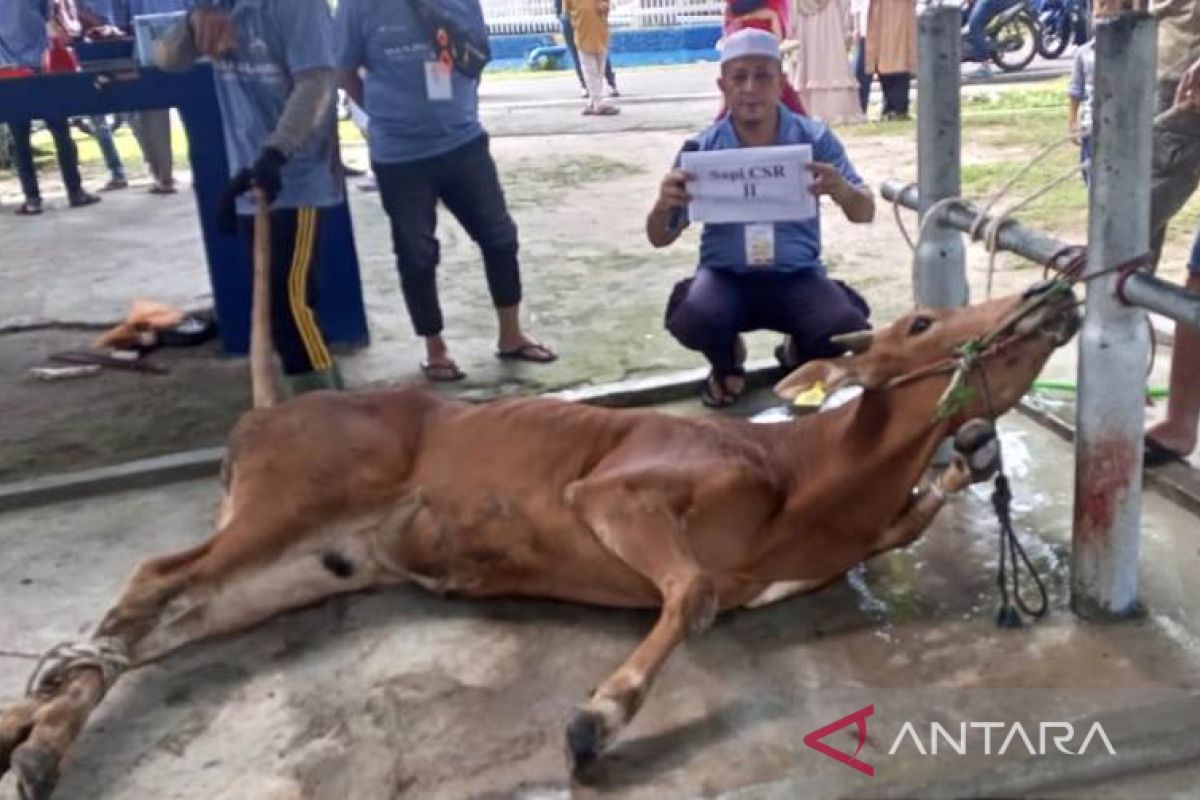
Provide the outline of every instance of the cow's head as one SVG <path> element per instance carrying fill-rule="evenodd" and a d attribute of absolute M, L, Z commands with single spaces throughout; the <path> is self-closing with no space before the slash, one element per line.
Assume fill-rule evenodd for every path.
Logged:
<path fill-rule="evenodd" d="M 949 388 L 957 358 L 964 356 L 974 361 L 965 378 L 968 391 L 959 393 L 951 410 L 958 419 L 990 415 L 999 415 L 1016 404 L 1029 388 L 1053 350 L 1071 340 L 1080 323 L 1075 296 L 1063 283 L 1047 281 L 1030 288 L 1023 294 L 989 302 L 947 310 L 917 309 L 878 331 L 851 334 L 840 339 L 852 352 L 845 357 L 810 362 L 795 370 L 775 387 L 778 394 L 789 402 L 821 380 L 829 392 L 845 386 L 861 386 L 866 392 L 885 391 L 918 382 L 937 381 Z"/>

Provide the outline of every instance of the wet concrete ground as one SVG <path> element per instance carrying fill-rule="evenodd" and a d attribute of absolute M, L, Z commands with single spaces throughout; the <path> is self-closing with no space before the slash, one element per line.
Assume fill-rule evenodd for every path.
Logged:
<path fill-rule="evenodd" d="M 95 716 L 66 768 L 58 797 L 80 800 L 139 798 L 283 800 L 418 798 L 515 798 L 834 797 L 905 791 L 979 774 L 1006 759 L 984 756 L 977 739 L 965 756 L 922 757 L 911 745 L 887 754 L 904 721 L 949 726 L 972 720 L 1047 721 L 1113 711 L 1107 733 L 1121 751 L 1123 738 L 1163 715 L 1129 714 L 1129 709 L 1189 704 L 1200 687 L 1200 548 L 1194 519 L 1158 496 L 1147 495 L 1143 546 L 1145 618 L 1117 625 L 1082 624 L 1067 609 L 1066 589 L 1072 473 L 1070 448 L 1013 414 L 1002 425 L 1006 461 L 1014 482 L 1016 524 L 1050 591 L 1049 616 L 1018 631 L 995 628 L 997 530 L 982 486 L 955 500 L 916 546 L 880 557 L 823 592 L 758 611 L 732 613 L 675 653 L 632 727 L 586 785 L 570 783 L 564 767 L 562 729 L 573 705 L 625 658 L 650 627 L 652 615 L 548 603 L 447 601 L 407 588 L 341 599 L 278 619 L 252 632 L 195 647 L 126 678 Z M 35 653 L 90 630 L 138 559 L 191 544 L 208 534 L 217 488 L 207 481 L 0 516 L 6 608 L 0 622 L 0 696 L 19 693 Z M 876 710 L 861 757 L 877 769 L 872 780 L 803 746 L 803 735 L 872 702 Z M 1116 796 L 1188 796 L 1198 774 L 1187 766 L 1134 778 Z M 827 740 L 845 751 L 856 745 L 850 727 Z M 1053 768 L 1040 761 L 1017 764 L 1024 774 Z M 0 799 L 14 798 L 10 780 L 0 783 Z M 1093 796 L 1099 789 L 1067 790 L 1067 796 Z"/>

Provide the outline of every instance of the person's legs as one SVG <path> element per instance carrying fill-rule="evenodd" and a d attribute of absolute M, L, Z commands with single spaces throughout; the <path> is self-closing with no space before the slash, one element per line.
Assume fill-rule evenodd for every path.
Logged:
<path fill-rule="evenodd" d="M 1184 323 L 1177 323 L 1171 361 L 1166 418 L 1146 431 L 1147 438 L 1159 446 L 1180 456 L 1186 456 L 1196 448 L 1198 423 L 1200 423 L 1200 329 Z M 1200 295 L 1200 231 L 1198 229 L 1189 261 L 1189 272 L 1185 288 L 1195 294 Z"/>
<path fill-rule="evenodd" d="M 872 81 L 872 77 L 865 72 L 866 51 L 866 37 L 859 37 L 855 55 L 855 76 L 858 83 L 859 101 L 864 115 L 868 109 Z"/>
<path fill-rule="evenodd" d="M 8 123 L 11 135 L 11 154 L 14 166 L 18 174 L 23 193 L 27 202 L 27 207 L 31 203 L 40 206 L 41 200 L 40 189 L 33 157 L 33 153 L 31 141 L 32 133 L 32 124 L 28 121 Z"/>
<path fill-rule="evenodd" d="M 580 52 L 581 66 L 583 73 L 585 85 L 588 92 L 588 104 L 585 109 L 585 113 L 596 113 L 602 107 L 604 95 L 603 90 L 603 66 L 604 54 Z"/>
<path fill-rule="evenodd" d="M 490 295 L 497 311 L 498 329 L 497 353 L 502 356 L 537 362 L 551 361 L 556 358 L 554 353 L 525 335 L 520 325 L 519 314 L 522 291 L 519 261 L 519 239 L 516 225 L 509 213 L 500 180 L 489 147 L 489 138 L 484 135 L 445 158 L 438 172 L 437 194 L 481 250 Z"/>
<path fill-rule="evenodd" d="M 790 338 L 789 366 L 797 366 L 814 359 L 835 357 L 845 352 L 845 348 L 831 343 L 830 337 L 870 328 L 865 302 L 856 294 L 816 270 L 807 270 L 790 275 L 776 277 L 762 283 L 752 300 L 765 327 L 787 334 Z"/>
<path fill-rule="evenodd" d="M 581 68 L 579 53 L 575 45 L 573 27 L 569 16 L 564 14 L 560 18 L 560 25 L 564 39 L 565 44 L 571 57 L 574 69 L 581 88 L 586 92 L 587 88 Z"/>
<path fill-rule="evenodd" d="M 741 379 L 730 380 L 730 376 L 738 376 L 742 367 L 738 344 L 739 333 L 749 329 L 745 298 L 747 278 L 721 271 L 701 267 L 693 278 L 677 285 L 668 303 L 665 319 L 665 327 L 677 341 L 686 348 L 701 352 L 709 363 L 716 380 L 728 391 L 741 392 Z"/>
<path fill-rule="evenodd" d="M 604 71 L 605 79 L 610 89 L 610 94 L 618 97 L 619 93 L 611 61 L 611 56 L 606 53 Z"/>
<path fill-rule="evenodd" d="M 110 174 L 110 180 L 105 188 L 110 190 L 125 188 L 127 183 L 123 164 L 115 144 L 112 131 L 105 115 L 96 115 L 89 118 L 92 130 L 92 136 L 96 139 Z"/>
<path fill-rule="evenodd" d="M 1150 221 L 1151 241 L 1156 263 L 1160 255 L 1168 223 L 1183 207 L 1200 185 L 1200 112 L 1193 110 L 1181 110 L 1158 117 L 1154 126 L 1152 144 L 1151 199 Z M 1173 99 L 1173 83 L 1160 88 L 1159 108 L 1168 107 Z"/>
<path fill-rule="evenodd" d="M 440 256 L 440 247 L 436 235 L 438 197 L 434 164 L 432 160 L 400 164 L 372 163 L 384 209 L 389 219 L 396 262 L 406 306 L 416 334 L 424 339 L 427 357 L 421 368 L 431 380 L 454 380 L 462 377 L 462 373 L 449 355 L 442 333 L 444 324 L 438 296 L 436 272 Z"/>
<path fill-rule="evenodd" d="M 909 96 L 911 77 L 908 73 L 898 73 L 879 76 L 884 98 L 882 114 L 885 119 L 898 119 L 907 118 L 909 114 Z"/>
<path fill-rule="evenodd" d="M 991 55 L 991 46 L 985 33 L 986 24 L 997 14 L 1006 8 L 1011 0 L 978 0 L 971 12 L 968 19 L 968 28 L 964 51 L 964 59 L 978 61 L 986 64 Z"/>
<path fill-rule="evenodd" d="M 99 199 L 83 191 L 78 159 L 78 151 L 70 133 L 70 126 L 66 119 L 46 120 L 46 126 L 53 136 L 60 170 L 71 206 L 87 205 Z"/>
<path fill-rule="evenodd" d="M 1083 136 L 1080 141 L 1080 162 L 1083 166 L 1081 174 L 1086 187 L 1090 187 L 1091 183 L 1091 163 L 1093 152 L 1093 145 L 1091 136 Z"/>
<path fill-rule="evenodd" d="M 270 297 L 272 340 L 286 380 L 293 394 L 318 389 L 341 388 L 341 381 L 313 308 L 316 301 L 320 266 L 320 245 L 323 210 L 311 207 L 296 209 L 277 209 L 270 214 L 271 236 Z M 246 246 L 253 252 L 254 220 L 253 216 L 241 216 L 238 229 Z"/>
<path fill-rule="evenodd" d="M 174 191 L 173 162 L 170 122 L 170 112 L 166 108 L 138 112 L 132 117 L 131 125 L 137 138 L 154 183 L 151 191 L 157 193 L 169 193 Z"/>

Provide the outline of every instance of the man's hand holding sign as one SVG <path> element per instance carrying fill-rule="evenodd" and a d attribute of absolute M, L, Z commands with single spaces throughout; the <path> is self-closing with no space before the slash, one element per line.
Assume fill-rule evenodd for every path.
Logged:
<path fill-rule="evenodd" d="M 734 404 L 744 387 L 742 332 L 769 328 L 787 335 L 776 356 L 788 367 L 840 354 L 844 348 L 830 341 L 835 336 L 868 328 L 869 309 L 860 296 L 844 284 L 828 279 L 822 259 L 818 197 L 829 196 L 851 222 L 869 223 L 874 217 L 874 197 L 855 171 L 837 137 L 822 123 L 793 114 L 779 103 L 783 82 L 777 38 L 763 31 L 745 30 L 728 37 L 722 55 L 720 85 L 730 114 L 688 143 L 660 185 L 659 195 L 646 221 L 649 242 L 659 248 L 673 243 L 692 220 L 704 223 L 696 275 L 677 285 L 667 305 L 666 327 L 684 346 L 702 352 L 713 367 L 700 397 L 707 406 L 724 407 Z"/>

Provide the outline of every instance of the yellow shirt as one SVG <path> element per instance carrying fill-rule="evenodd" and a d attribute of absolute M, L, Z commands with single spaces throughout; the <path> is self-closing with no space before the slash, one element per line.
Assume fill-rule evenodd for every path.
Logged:
<path fill-rule="evenodd" d="M 1200 0 L 1154 0 L 1151 9 L 1159 21 L 1158 34 L 1158 80 L 1178 80 L 1200 57 Z"/>
<path fill-rule="evenodd" d="M 602 53 L 608 50 L 610 37 L 607 17 L 610 5 L 609 0 L 564 0 L 564 11 L 570 15 L 577 49 L 581 52 L 592 54 Z"/>

